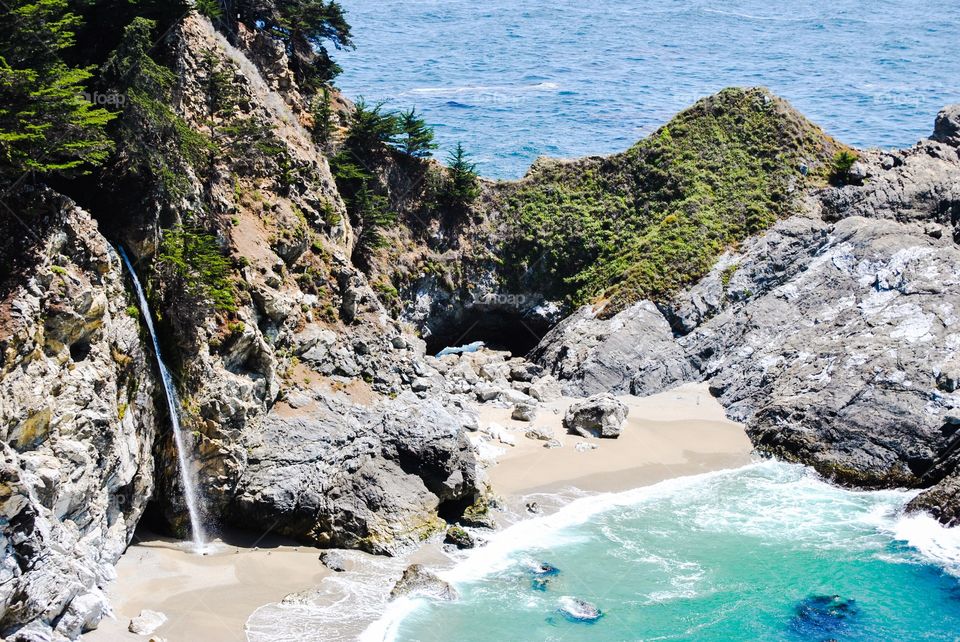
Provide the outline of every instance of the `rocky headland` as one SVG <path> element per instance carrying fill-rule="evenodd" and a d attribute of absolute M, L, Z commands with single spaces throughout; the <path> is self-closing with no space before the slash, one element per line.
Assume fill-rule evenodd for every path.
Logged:
<path fill-rule="evenodd" d="M 648 396 L 687 383 L 704 383 L 762 453 L 807 464 L 838 483 L 866 488 L 925 488 L 912 505 L 952 525 L 960 518 L 960 392 L 960 155 L 960 106 L 944 109 L 930 138 L 905 151 L 850 150 L 763 89 L 731 89 L 702 100 L 623 155 L 574 161 L 540 160 L 520 182 L 479 182 L 476 198 L 464 208 L 436 199 L 431 186 L 445 168 L 382 145 L 368 164 L 386 208 L 397 215 L 376 244 L 335 159 L 337 143 L 317 142 L 311 90 L 298 74 L 298 60 L 264 29 L 190 14 L 170 21 L 153 58 L 143 46 L 143 33 L 159 35 L 157 26 L 134 20 L 114 44 L 135 71 L 112 77 L 113 89 L 132 98 L 114 125 L 118 147 L 105 169 L 81 178 L 22 185 L 10 215 L 2 215 L 0 311 L 0 416 L 2 423 L 0 634 L 10 640 L 68 640 L 96 627 L 109 606 L 102 592 L 141 518 L 181 538 L 190 534 L 173 442 L 151 346 L 116 246 L 126 247 L 147 290 L 166 361 L 174 370 L 181 417 L 207 523 L 285 535 L 311 545 L 394 555 L 445 534 L 450 525 L 491 525 L 496 492 L 485 470 L 484 448 L 526 440 L 548 449 L 567 436 L 538 427 L 536 416 L 562 397 L 592 397 L 564 419 L 568 440 L 618 437 L 627 408 L 612 395 Z M 337 94 L 332 106 L 335 130 L 348 140 L 352 105 Z M 485 419 L 492 407 L 531 427 L 507 431 Z M 489 347 L 437 357 L 439 349 L 476 340 Z"/>

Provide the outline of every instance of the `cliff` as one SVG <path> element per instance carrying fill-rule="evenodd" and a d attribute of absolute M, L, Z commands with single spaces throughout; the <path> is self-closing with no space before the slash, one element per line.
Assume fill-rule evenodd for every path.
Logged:
<path fill-rule="evenodd" d="M 531 356 L 568 385 L 571 392 L 588 394 L 607 389 L 646 395 L 686 381 L 707 381 L 732 418 L 744 422 L 759 451 L 811 465 L 837 482 L 862 487 L 932 487 L 913 506 L 930 508 L 947 523 L 956 522 L 956 430 L 958 337 L 955 327 L 960 298 L 958 237 L 960 168 L 956 138 L 957 106 L 941 113 L 934 136 L 905 151 L 865 151 L 851 169 L 849 184 L 810 190 L 800 212 L 725 253 L 704 279 L 663 301 L 640 301 L 606 320 L 592 307 L 584 307 L 553 329 Z"/>

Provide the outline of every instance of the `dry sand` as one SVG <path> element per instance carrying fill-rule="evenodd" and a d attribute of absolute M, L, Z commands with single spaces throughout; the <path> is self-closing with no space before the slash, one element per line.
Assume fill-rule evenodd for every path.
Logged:
<path fill-rule="evenodd" d="M 480 424 L 485 427 L 492 421 L 505 427 L 516 440 L 517 446 L 497 445 L 504 450 L 489 473 L 494 490 L 515 505 L 526 495 L 559 492 L 574 488 L 592 492 L 624 491 L 675 477 L 740 466 L 750 462 L 751 445 L 740 425 L 726 420 L 722 409 L 703 385 L 689 385 L 646 398 L 621 397 L 629 406 L 628 424 L 617 440 L 586 439 L 562 434 L 561 421 L 566 408 L 575 400 L 565 399 L 548 404 L 531 423 L 510 420 L 510 408 L 483 407 Z M 83 637 L 90 642 L 149 640 L 127 632 L 127 623 L 143 609 L 159 610 L 170 618 L 153 636 L 171 642 L 212 642 L 245 640 L 244 623 L 259 606 L 281 600 L 285 595 L 316 586 L 331 573 L 318 561 L 319 551 L 275 538 L 257 540 L 233 538 L 206 557 L 192 554 L 174 542 L 157 538 L 132 544 L 117 566 L 118 578 L 108 589 L 117 620 L 104 619 L 98 630 Z M 523 433 L 532 426 L 552 427 L 564 447 L 547 450 L 542 442 L 526 438 Z M 578 452 L 574 445 L 584 440 L 598 445 L 598 449 Z M 417 553 L 418 561 L 432 554 L 428 548 Z M 322 631 L 314 639 L 323 641 Z"/>
<path fill-rule="evenodd" d="M 532 423 L 510 420 L 511 409 L 484 407 L 481 416 L 481 426 L 494 422 L 509 429 L 518 444 L 514 447 L 499 445 L 505 452 L 490 471 L 490 478 L 495 491 L 508 497 L 539 492 L 551 492 L 571 487 L 594 492 L 617 492 L 652 484 L 670 478 L 741 466 L 749 463 L 752 446 L 741 425 L 727 420 L 721 407 L 703 384 L 690 384 L 656 395 L 644 398 L 625 396 L 619 398 L 629 406 L 628 423 L 618 439 L 584 439 L 578 436 L 563 434 L 562 420 L 567 408 L 576 400 L 564 399 L 545 404 Z M 533 426 L 550 428 L 563 444 L 562 448 L 546 449 L 543 442 L 525 438 L 524 433 Z M 574 447 L 579 441 L 596 445 L 597 449 L 578 452 Z"/>

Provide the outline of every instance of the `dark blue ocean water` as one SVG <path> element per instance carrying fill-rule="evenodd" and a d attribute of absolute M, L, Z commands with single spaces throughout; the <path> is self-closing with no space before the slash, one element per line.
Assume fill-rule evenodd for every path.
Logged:
<path fill-rule="evenodd" d="M 829 2 L 742 0 L 363 0 L 342 0 L 354 28 L 357 50 L 336 54 L 345 71 L 338 82 L 349 96 L 383 101 L 396 108 L 417 106 L 435 126 L 443 151 L 462 141 L 488 177 L 519 177 L 537 155 L 573 157 L 622 151 L 698 98 L 731 85 L 766 85 L 843 141 L 859 146 L 909 146 L 930 132 L 936 112 L 947 103 L 960 101 L 960 0 L 833 0 Z"/>

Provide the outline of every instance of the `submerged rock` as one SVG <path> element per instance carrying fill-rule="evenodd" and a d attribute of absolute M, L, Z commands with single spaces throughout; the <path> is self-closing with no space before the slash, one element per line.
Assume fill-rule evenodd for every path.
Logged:
<path fill-rule="evenodd" d="M 807 598 L 795 607 L 795 615 L 791 622 L 792 630 L 808 639 L 822 639 L 823 636 L 837 633 L 845 629 L 859 614 L 859 609 L 854 600 L 843 598 L 837 595 L 815 595 Z"/>
<path fill-rule="evenodd" d="M 594 623 L 603 617 L 603 613 L 594 605 L 586 601 L 581 599 L 565 596 L 560 598 L 558 611 L 569 621 L 585 623 Z"/>
<path fill-rule="evenodd" d="M 555 576 L 560 574 L 560 569 L 546 562 L 531 562 L 528 568 L 529 572 L 536 576 L 546 577 Z"/>
<path fill-rule="evenodd" d="M 445 537 L 445 543 L 454 545 L 459 549 L 468 549 L 473 548 L 476 544 L 472 536 L 462 527 L 454 525 L 447 529 Z"/>
<path fill-rule="evenodd" d="M 423 596 L 448 601 L 453 601 L 459 599 L 459 595 L 452 585 L 441 579 L 434 573 L 421 564 L 413 564 L 408 567 L 390 593 L 391 599 L 407 596 Z"/>
<path fill-rule="evenodd" d="M 319 559 L 327 568 L 336 572 L 345 572 L 348 567 L 347 559 L 342 551 L 332 550 L 328 550 L 320 554 Z"/>
<path fill-rule="evenodd" d="M 563 421 L 564 428 L 571 433 L 586 437 L 617 438 L 625 425 L 628 412 L 627 406 L 611 394 L 601 394 L 592 397 L 582 402 L 574 404 L 568 409 Z"/>

